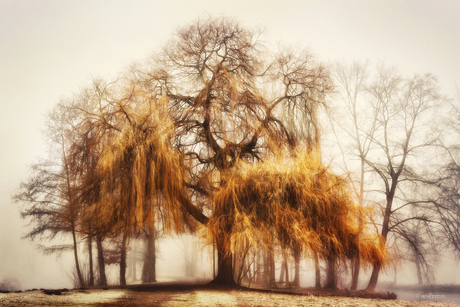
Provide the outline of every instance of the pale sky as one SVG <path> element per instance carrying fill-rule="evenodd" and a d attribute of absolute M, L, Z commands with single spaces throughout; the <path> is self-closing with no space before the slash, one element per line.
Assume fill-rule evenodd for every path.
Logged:
<path fill-rule="evenodd" d="M 149 1 L 91 0 L 68 1 L 62 0 L 0 0 L 0 243 L 0 279 L 15 275 L 26 287 L 63 286 L 58 281 L 67 279 L 63 268 L 70 270 L 61 259 L 57 268 L 51 268 L 43 263 L 55 261 L 55 257 L 37 256 L 32 243 L 19 239 L 25 232 L 24 223 L 19 217 L 18 206 L 11 202 L 11 196 L 28 176 L 28 167 L 40 157 L 46 158 L 46 144 L 41 132 L 44 128 L 45 116 L 62 97 L 68 97 L 90 82 L 94 76 L 110 79 L 134 61 L 141 61 L 164 44 L 178 26 L 185 25 L 199 18 L 226 16 L 235 18 L 244 26 L 266 28 L 265 38 L 275 44 L 280 42 L 310 49 L 318 59 L 327 63 L 343 60 L 370 60 L 372 64 L 382 60 L 407 75 L 431 73 L 438 77 L 445 94 L 454 95 L 460 79 L 460 62 L 456 57 L 460 55 L 460 0 L 431 1 L 416 0 L 410 1 L 375 0 L 351 1 L 327 1 L 289 0 L 285 1 L 255 0 L 218 1 L 214 0 Z M 28 271 L 18 271 L 25 266 Z"/>

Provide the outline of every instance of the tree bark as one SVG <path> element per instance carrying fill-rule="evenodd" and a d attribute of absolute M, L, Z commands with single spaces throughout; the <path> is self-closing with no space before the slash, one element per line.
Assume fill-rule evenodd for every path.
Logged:
<path fill-rule="evenodd" d="M 293 285 L 295 288 L 299 288 L 300 286 L 300 269 L 301 251 L 301 247 L 296 244 L 293 249 L 293 253 L 295 265 L 295 272 L 294 276 Z"/>
<path fill-rule="evenodd" d="M 126 260 L 127 238 L 127 234 L 124 230 L 123 234 L 121 250 L 120 261 L 120 285 L 126 285 Z"/>
<path fill-rule="evenodd" d="M 74 225 L 72 225 L 72 230 L 73 246 L 74 256 L 77 274 L 79 281 L 81 287 L 84 287 L 85 285 L 84 281 L 80 268 L 78 256 L 78 249 L 75 230 Z"/>
<path fill-rule="evenodd" d="M 391 188 L 387 196 L 387 203 L 383 221 L 382 226 L 382 230 L 381 234 L 384 239 L 386 245 L 386 240 L 388 235 L 390 218 L 392 205 L 397 183 L 397 177 L 393 179 Z M 375 291 L 378 280 L 379 273 L 382 267 L 378 264 L 373 266 L 373 270 L 369 282 L 367 289 L 369 291 Z"/>
<path fill-rule="evenodd" d="M 105 264 L 103 252 L 102 242 L 103 238 L 101 234 L 98 233 L 96 236 L 96 241 L 98 256 L 99 276 L 99 285 L 107 285 L 107 280 L 105 270 Z"/>
<path fill-rule="evenodd" d="M 360 258 L 358 254 L 353 260 L 352 277 L 351 290 L 356 290 L 358 285 L 359 276 L 360 264 Z"/>
<path fill-rule="evenodd" d="M 232 258 L 232 254 L 230 248 L 229 241 L 225 239 L 228 236 L 216 236 L 216 245 L 218 260 L 217 258 L 217 263 L 218 267 L 216 276 L 211 283 L 216 284 L 230 286 L 237 286 L 233 276 Z"/>
<path fill-rule="evenodd" d="M 147 247 L 146 253 L 145 255 L 142 273 L 142 282 L 145 283 L 152 282 L 156 282 L 156 264 L 155 235 L 155 228 L 153 224 L 148 226 Z"/>
<path fill-rule="evenodd" d="M 93 262 L 92 243 L 92 236 L 89 232 L 88 237 L 88 249 L 89 267 L 89 286 L 93 286 L 94 284 L 94 277 Z"/>
<path fill-rule="evenodd" d="M 289 266 L 287 260 L 285 259 L 284 263 L 285 269 L 285 273 L 286 285 L 289 287 L 291 287 L 291 285 L 289 277 Z"/>
<path fill-rule="evenodd" d="M 337 288 L 336 269 L 336 256 L 331 254 L 327 260 L 327 271 L 325 288 L 331 289 L 335 289 Z"/>
<path fill-rule="evenodd" d="M 377 285 L 378 277 L 380 270 L 380 266 L 374 264 L 373 269 L 370 279 L 367 289 L 369 291 L 375 291 L 376 285 Z"/>

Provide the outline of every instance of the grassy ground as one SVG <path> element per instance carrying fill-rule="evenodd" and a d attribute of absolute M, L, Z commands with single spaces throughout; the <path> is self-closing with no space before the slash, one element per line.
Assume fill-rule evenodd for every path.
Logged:
<path fill-rule="evenodd" d="M 316 293 L 309 291 L 303 294 L 293 294 L 241 289 L 225 289 L 201 285 L 181 284 L 154 284 L 122 288 L 73 290 L 67 291 L 60 291 L 60 295 L 48 295 L 39 290 L 16 293 L 0 293 L 0 306 L 117 306 L 129 307 L 134 306 L 158 306 L 171 307 L 206 306 L 351 306 L 359 307 L 370 306 L 403 306 L 407 307 L 438 306 L 460 306 L 460 304 L 450 303 L 422 302 L 416 302 L 389 300 L 378 298 L 347 297 L 333 296 L 319 296 L 327 293 Z"/>

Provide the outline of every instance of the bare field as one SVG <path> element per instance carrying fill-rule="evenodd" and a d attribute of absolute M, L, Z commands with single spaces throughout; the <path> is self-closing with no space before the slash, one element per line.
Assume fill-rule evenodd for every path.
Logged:
<path fill-rule="evenodd" d="M 0 306 L 129 306 L 154 306 L 171 307 L 206 306 L 304 306 L 353 306 L 357 307 L 372 306 L 378 307 L 393 306 L 415 307 L 430 306 L 460 306 L 460 304 L 453 303 L 417 302 L 362 298 L 340 297 L 321 297 L 310 295 L 300 295 L 238 290 L 206 289 L 189 289 L 169 290 L 161 289 L 146 291 L 127 289 L 111 289 L 107 290 L 95 289 L 81 291 L 75 290 L 64 292 L 60 295 L 48 295 L 39 290 L 17 293 L 0 293 Z"/>

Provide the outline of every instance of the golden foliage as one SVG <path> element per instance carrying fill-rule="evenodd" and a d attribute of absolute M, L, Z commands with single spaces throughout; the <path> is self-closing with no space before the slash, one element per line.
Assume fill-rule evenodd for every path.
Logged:
<path fill-rule="evenodd" d="M 152 99 L 141 91 L 130 94 L 130 100 L 136 100 L 137 104 L 132 103 L 128 106 L 120 101 L 116 103 L 112 122 L 122 127 L 117 133 L 112 133 L 105 143 L 98 161 L 96 174 L 97 178 L 92 180 L 99 186 L 99 201 L 85 214 L 92 214 L 99 224 L 105 225 L 110 229 L 123 228 L 126 232 L 135 229 L 140 229 L 144 224 L 151 225 L 155 220 L 160 222 L 166 231 L 173 230 L 179 232 L 192 223 L 179 202 L 184 193 L 183 180 L 184 176 L 183 167 L 180 156 L 171 145 L 171 138 L 174 134 L 174 127 L 167 115 L 167 100 L 163 97 Z"/>
<path fill-rule="evenodd" d="M 358 254 L 365 262 L 373 264 L 384 264 L 388 258 L 383 242 L 380 236 L 359 228 L 358 220 L 367 218 L 366 210 L 354 203 L 350 193 L 348 183 L 343 177 L 335 175 L 321 163 L 319 156 L 314 152 L 296 150 L 289 155 L 284 152 L 280 152 L 261 163 L 251 164 L 240 162 L 224 176 L 224 185 L 214 196 L 214 213 L 209 225 L 214 236 L 228 236 L 234 246 L 240 240 L 261 243 L 272 249 L 272 237 L 276 238 L 277 242 L 283 249 L 301 246 L 304 252 L 318 253 L 324 258 L 334 254 L 340 259 L 350 258 Z"/>

